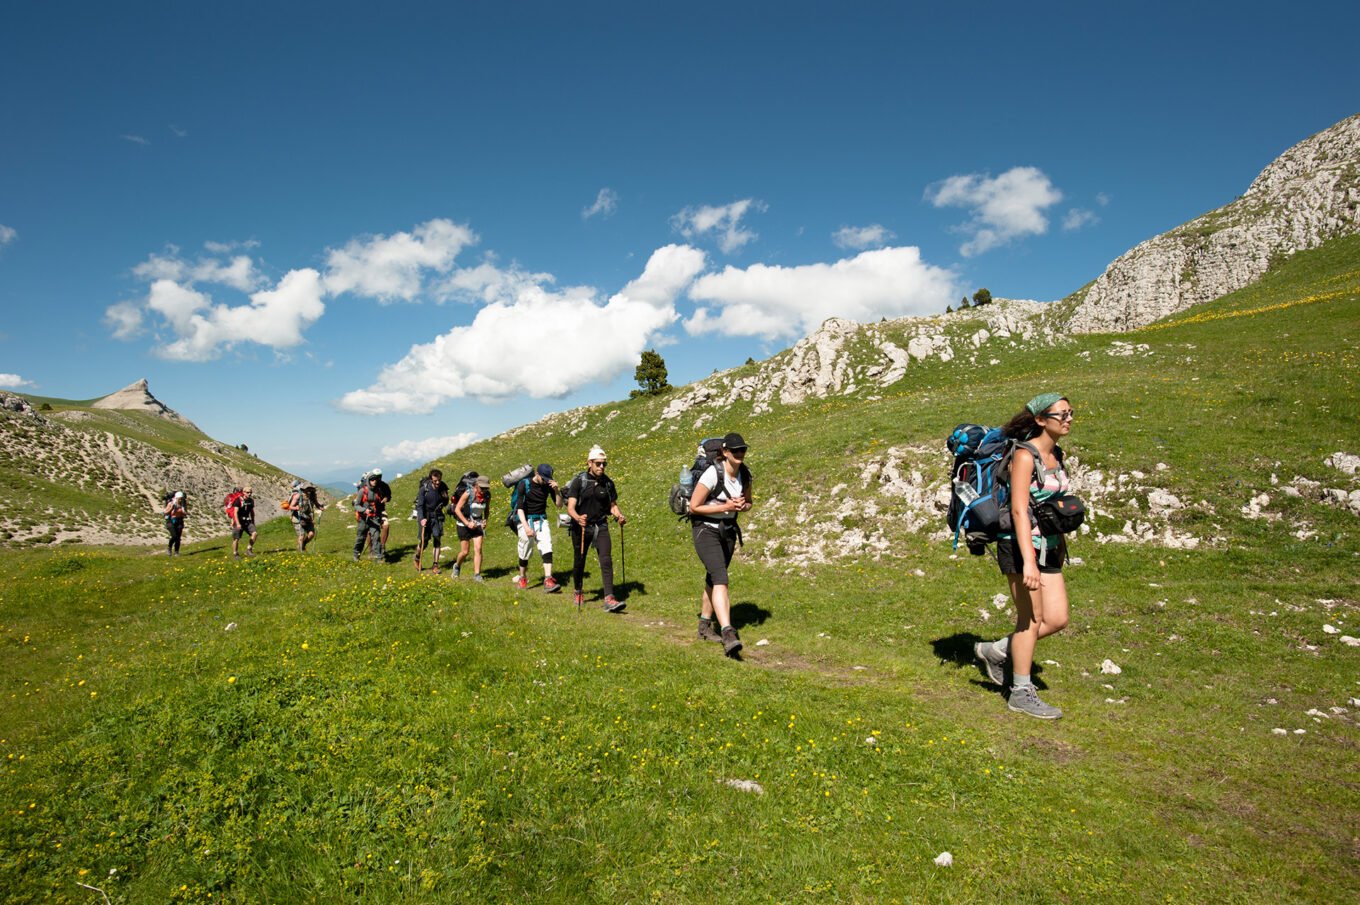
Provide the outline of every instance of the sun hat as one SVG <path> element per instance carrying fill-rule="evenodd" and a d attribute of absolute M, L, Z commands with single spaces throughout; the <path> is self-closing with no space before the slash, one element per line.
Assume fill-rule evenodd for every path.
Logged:
<path fill-rule="evenodd" d="M 480 488 L 486 489 L 490 487 L 490 477 L 485 475 L 480 475 L 476 480 L 476 485 Z"/>
<path fill-rule="evenodd" d="M 742 436 L 738 433 L 733 432 L 727 434 L 722 441 L 724 449 L 746 449 L 748 445 Z"/>
<path fill-rule="evenodd" d="M 1059 393 L 1050 392 L 1038 395 L 1029 401 L 1026 405 L 1026 409 L 1032 414 L 1036 416 L 1040 416 L 1055 403 L 1066 398 L 1066 397 Z"/>
<path fill-rule="evenodd" d="M 369 478 L 376 477 L 381 477 L 382 473 L 381 469 L 374 467 L 369 473 Z"/>
<path fill-rule="evenodd" d="M 554 472 L 553 467 L 549 464 L 540 464 L 537 468 L 537 473 L 545 479 L 551 479 Z"/>
<path fill-rule="evenodd" d="M 185 495 L 183 491 L 177 491 L 174 495 L 174 499 L 182 499 Z"/>

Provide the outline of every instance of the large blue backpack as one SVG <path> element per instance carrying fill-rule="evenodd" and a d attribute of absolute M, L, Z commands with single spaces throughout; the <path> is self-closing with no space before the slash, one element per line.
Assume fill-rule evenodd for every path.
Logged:
<path fill-rule="evenodd" d="M 971 554 L 982 555 L 988 543 L 995 542 L 1000 534 L 1013 532 L 1010 508 L 1009 467 L 1011 455 L 1017 446 L 1026 446 L 1041 461 L 1036 450 L 1029 444 L 1005 436 L 1001 429 L 965 423 L 957 426 L 947 439 L 946 444 L 953 457 L 951 472 L 951 496 L 947 516 L 948 527 L 954 532 L 953 542 L 956 549 L 961 535 Z"/>

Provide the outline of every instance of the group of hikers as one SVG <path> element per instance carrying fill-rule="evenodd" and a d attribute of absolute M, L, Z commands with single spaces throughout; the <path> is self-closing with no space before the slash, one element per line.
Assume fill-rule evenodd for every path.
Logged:
<path fill-rule="evenodd" d="M 252 486 L 233 487 L 223 500 L 223 511 L 231 525 L 233 559 L 241 559 L 240 542 L 244 536 L 247 540 L 246 556 L 254 556 L 254 547 L 258 537 L 257 519 Z M 289 513 L 293 522 L 299 551 L 304 551 L 308 543 L 316 537 L 315 516 L 326 508 L 319 500 L 315 486 L 301 481 L 294 481 L 289 497 L 280 503 L 280 508 Z M 171 557 L 179 554 L 188 512 L 188 501 L 184 491 L 176 491 L 165 496 L 163 512 L 168 538 L 167 552 Z"/>
<path fill-rule="evenodd" d="M 1068 398 L 1056 392 L 1036 395 L 1000 429 L 961 424 L 948 440 L 955 457 L 948 523 L 977 555 L 994 543 L 998 567 L 1006 578 L 1017 616 L 1014 632 L 993 641 L 978 641 L 973 650 L 984 677 L 1005 689 L 1009 675 L 1008 709 L 1039 718 L 1056 720 L 1062 712 L 1039 699 L 1031 674 L 1037 641 L 1060 631 L 1068 625 L 1069 603 L 1062 570 L 1067 558 L 1066 534 L 1077 530 L 1086 512 L 1072 492 L 1059 441 L 1070 433 L 1074 411 Z M 566 528 L 573 555 L 572 578 L 575 605 L 584 605 L 583 578 L 589 549 L 596 550 L 602 581 L 602 609 L 619 614 L 627 606 L 615 593 L 610 519 L 621 528 L 628 522 L 618 505 L 618 489 L 607 473 L 608 456 L 597 444 L 586 455 L 585 468 L 562 487 L 551 464 L 527 465 L 501 478 L 512 497 L 505 523 L 517 536 L 518 571 L 512 581 L 527 590 L 529 560 L 536 549 L 543 569 L 543 590 L 551 595 L 562 590 L 553 570 L 553 521 Z M 705 440 L 671 492 L 671 510 L 690 521 L 692 543 L 705 575 L 699 599 L 698 638 L 722 644 L 725 655 L 735 657 L 743 647 L 732 617 L 729 568 L 742 537 L 738 516 L 754 506 L 753 476 L 746 463 L 747 443 L 739 433 Z M 432 572 L 440 573 L 445 521 L 452 516 L 460 546 L 450 572 L 457 579 L 470 557 L 473 581 L 482 581 L 483 546 L 491 507 L 491 481 L 471 470 L 450 487 L 440 469 L 432 469 L 420 482 L 412 513 L 419 526 L 414 565 L 421 572 L 427 546 L 432 554 Z M 376 561 L 386 560 L 392 491 L 376 467 L 358 481 L 352 505 L 357 524 L 353 555 L 356 562 L 367 549 Z M 316 536 L 315 518 L 323 509 L 314 486 L 297 481 L 281 506 L 292 516 L 299 552 Z M 246 556 L 252 556 L 257 535 L 252 488 L 234 489 L 223 504 L 232 525 L 232 554 L 238 559 L 240 537 L 248 537 Z M 184 492 L 177 492 L 164 503 L 170 555 L 178 554 L 187 507 Z M 560 510 L 557 519 L 550 518 L 549 504 Z"/>

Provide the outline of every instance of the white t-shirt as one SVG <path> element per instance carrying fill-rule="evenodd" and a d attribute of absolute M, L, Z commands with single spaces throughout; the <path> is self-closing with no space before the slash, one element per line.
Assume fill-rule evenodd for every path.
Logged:
<path fill-rule="evenodd" d="M 718 482 L 719 466 L 713 464 L 699 477 L 699 483 L 708 489 L 709 494 L 705 501 L 705 505 L 716 501 L 714 492 Z M 725 468 L 721 469 L 725 495 L 727 499 L 735 499 L 743 495 L 744 488 L 740 478 L 740 468 L 736 477 L 729 477 Z M 725 512 L 718 514 L 704 514 L 699 517 L 706 520 L 734 520 L 737 516 L 737 512 Z"/>

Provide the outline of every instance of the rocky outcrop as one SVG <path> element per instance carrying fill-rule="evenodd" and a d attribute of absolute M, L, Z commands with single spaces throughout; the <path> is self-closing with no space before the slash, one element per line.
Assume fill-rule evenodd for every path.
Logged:
<path fill-rule="evenodd" d="M 1142 243 L 1111 263 L 1075 307 L 1067 328 L 1075 332 L 1124 332 L 1255 283 L 1277 261 L 1299 251 L 1314 248 L 1333 238 L 1360 231 L 1360 118 L 1357 114 L 1287 150 L 1257 177 L 1242 198 Z"/>
<path fill-rule="evenodd" d="M 92 408 L 138 411 L 145 412 L 197 430 L 197 426 L 158 400 L 150 393 L 148 381 L 144 377 L 136 382 L 91 404 Z"/>
<path fill-rule="evenodd" d="M 1052 318 L 1051 307 L 1037 301 L 996 299 L 991 305 L 930 317 L 908 317 L 867 325 L 840 318 L 831 318 L 785 353 L 761 363 L 756 373 L 739 376 L 736 370 L 721 372 L 694 384 L 670 401 L 651 430 L 687 423 L 699 429 L 716 413 L 739 401 L 751 402 L 753 416 L 770 411 L 775 405 L 794 406 L 811 399 L 849 395 L 860 391 L 887 388 L 903 378 L 912 364 L 932 359 L 948 363 L 960 355 L 974 358 L 985 345 L 993 346 L 1060 342 L 1062 336 L 1044 327 Z M 682 422 L 682 415 L 696 418 L 693 422 Z"/>

